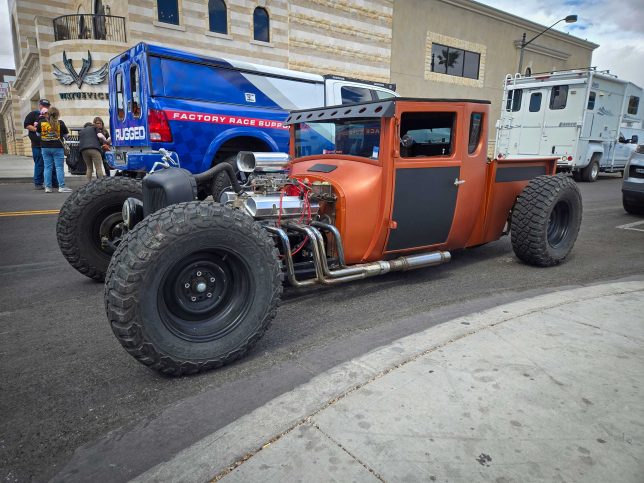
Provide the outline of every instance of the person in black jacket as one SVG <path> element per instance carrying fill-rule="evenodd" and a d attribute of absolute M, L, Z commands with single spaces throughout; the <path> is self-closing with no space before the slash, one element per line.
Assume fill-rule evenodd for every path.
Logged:
<path fill-rule="evenodd" d="M 32 155 L 34 162 L 34 174 L 33 178 L 34 184 L 34 189 L 40 190 L 44 189 L 44 163 L 41 150 L 41 141 L 37 129 L 38 120 L 41 115 L 40 111 L 50 107 L 50 102 L 46 99 L 40 99 L 39 104 L 39 110 L 32 111 L 25 117 L 23 126 L 27 129 L 32 148 Z M 58 188 L 57 180 L 52 176 L 53 179 L 52 184 L 53 188 Z M 51 167 L 53 171 L 55 168 Z"/>
<path fill-rule="evenodd" d="M 102 162 L 102 146 L 101 141 L 98 136 L 98 129 L 92 122 L 87 122 L 79 134 L 79 143 L 78 148 L 87 167 L 86 173 L 87 181 L 90 182 L 92 178 L 92 174 L 95 169 L 96 172 L 96 177 L 101 178 L 104 176 Z"/>

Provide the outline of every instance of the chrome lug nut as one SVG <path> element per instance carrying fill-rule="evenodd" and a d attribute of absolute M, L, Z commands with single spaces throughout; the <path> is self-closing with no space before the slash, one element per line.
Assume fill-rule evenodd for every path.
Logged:
<path fill-rule="evenodd" d="M 202 273 L 201 271 L 197 271 L 196 274 L 199 278 L 202 274 Z"/>
<path fill-rule="evenodd" d="M 207 297 L 210 298 L 212 297 L 212 293 L 207 293 Z"/>
<path fill-rule="evenodd" d="M 194 302 L 198 299 L 194 296 L 192 296 L 191 299 L 192 302 Z"/>
<path fill-rule="evenodd" d="M 186 289 L 189 288 L 190 288 L 190 284 L 189 283 L 185 283 L 184 286 Z"/>
<path fill-rule="evenodd" d="M 215 278 L 213 277 L 211 277 L 210 280 L 210 282 L 214 283 L 215 282 Z"/>

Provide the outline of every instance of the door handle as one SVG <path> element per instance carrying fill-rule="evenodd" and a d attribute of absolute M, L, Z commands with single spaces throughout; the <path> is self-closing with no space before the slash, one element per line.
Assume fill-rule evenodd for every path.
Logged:
<path fill-rule="evenodd" d="M 460 180 L 457 178 L 455 178 L 454 183 L 455 186 L 458 186 L 463 184 L 467 181 L 465 180 Z"/>

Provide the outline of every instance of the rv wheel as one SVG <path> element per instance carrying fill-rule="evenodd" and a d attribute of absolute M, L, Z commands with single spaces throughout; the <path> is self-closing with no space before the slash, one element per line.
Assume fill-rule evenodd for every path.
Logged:
<path fill-rule="evenodd" d="M 581 179 L 586 182 L 594 182 L 597 180 L 599 172 L 599 154 L 594 154 L 591 159 L 591 160 L 587 166 L 580 171 Z"/>
<path fill-rule="evenodd" d="M 88 183 L 72 193 L 63 204 L 58 217 L 56 233 L 59 246 L 63 255 L 75 269 L 84 275 L 97 281 L 103 281 L 111 256 L 124 233 L 122 223 L 122 207 L 126 199 L 130 197 L 142 200 L 142 186 L 140 181 L 126 177 L 105 177 Z"/>
<path fill-rule="evenodd" d="M 262 337 L 276 313 L 282 290 L 279 254 L 271 237 L 252 219 L 238 211 L 212 202 L 186 202 L 165 208 L 147 217 L 134 228 L 115 253 L 106 275 L 105 296 L 106 310 L 113 332 L 123 347 L 141 363 L 165 374 L 177 376 L 215 368 L 241 357 Z"/>
<path fill-rule="evenodd" d="M 518 258 L 529 264 L 539 266 L 551 266 L 561 263 L 571 251 L 578 235 L 582 216 L 582 199 L 577 185 L 568 177 L 558 175 L 556 176 L 540 176 L 531 180 L 518 198 L 513 209 L 511 227 L 511 240 L 514 251 Z"/>

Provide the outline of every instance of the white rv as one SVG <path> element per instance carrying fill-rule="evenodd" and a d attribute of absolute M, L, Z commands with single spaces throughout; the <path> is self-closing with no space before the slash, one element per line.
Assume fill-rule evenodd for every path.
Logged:
<path fill-rule="evenodd" d="M 631 153 L 636 147 L 641 132 L 644 107 L 639 105 L 644 91 L 634 84 L 621 80 L 610 74 L 592 69 L 585 69 L 539 74 L 527 77 L 507 75 L 505 81 L 501 119 L 497 122 L 496 153 L 501 156 L 523 158 L 539 156 L 555 156 L 559 157 L 558 170 L 572 172 L 576 179 L 595 181 L 600 171 L 611 172 L 622 171 Z"/>

